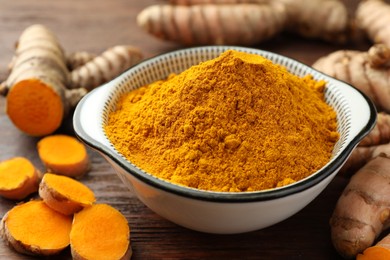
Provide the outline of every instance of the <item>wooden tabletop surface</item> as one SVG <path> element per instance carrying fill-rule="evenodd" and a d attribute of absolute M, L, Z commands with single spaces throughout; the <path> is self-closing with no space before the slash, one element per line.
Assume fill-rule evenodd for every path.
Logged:
<path fill-rule="evenodd" d="M 265 229 L 243 234 L 231 235 L 218 235 L 196 232 L 176 225 L 162 218 L 143 205 L 121 182 L 110 165 L 97 152 L 89 150 L 92 163 L 92 171 L 81 180 L 95 192 L 98 202 L 111 204 L 125 215 L 131 228 L 131 242 L 133 250 L 133 259 L 289 259 L 341 259 L 331 245 L 328 221 L 338 197 L 348 180 L 337 176 L 323 193 L 299 213 L 280 223 Z M 142 0 L 96 0 L 92 1 L 84 0 L 73 1 L 67 0 L 58 1 L 46 0 L 0 0 L 0 82 L 7 77 L 7 65 L 12 57 L 15 43 L 23 29 L 32 24 L 39 23 L 46 25 L 57 35 L 67 53 L 81 50 L 99 53 L 109 47 L 119 44 L 129 44 L 140 48 L 146 58 L 183 47 L 176 44 L 161 41 L 147 34 L 136 26 L 136 16 L 144 7 L 164 1 Z M 286 55 L 310 65 L 318 58 L 340 48 L 360 49 L 365 51 L 370 43 L 361 43 L 350 46 L 342 46 L 283 34 L 267 42 L 262 43 L 255 47 Z M 36 144 L 39 139 L 25 135 L 15 128 L 5 113 L 5 98 L 0 96 L 0 161 L 16 156 L 28 157 L 41 171 L 45 170 L 37 155 Z M 31 259 L 14 252 L 0 241 L 0 259 Z M 16 202 L 0 198 L 0 218 L 13 206 Z M 74 135 L 70 116 L 57 132 Z M 53 257 L 53 259 L 71 259 L 69 250 L 65 250 L 60 256 Z M 356 1 L 346 1 L 351 11 L 356 7 Z"/>

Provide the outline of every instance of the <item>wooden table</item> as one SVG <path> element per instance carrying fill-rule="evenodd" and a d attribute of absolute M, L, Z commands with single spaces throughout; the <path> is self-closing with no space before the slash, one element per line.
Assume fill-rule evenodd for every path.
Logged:
<path fill-rule="evenodd" d="M 281 223 L 265 229 L 244 234 L 230 235 L 215 235 L 196 232 L 178 226 L 160 217 L 143 205 L 121 182 L 110 165 L 95 151 L 89 150 L 93 165 L 91 172 L 81 180 L 96 193 L 97 201 L 101 203 L 108 203 L 118 209 L 127 217 L 131 230 L 131 240 L 133 251 L 133 259 L 295 259 L 341 259 L 331 245 L 328 221 L 338 197 L 348 180 L 337 176 L 323 193 L 308 206 L 297 214 Z M 148 5 L 163 2 L 148 0 L 139 1 L 133 0 L 93 0 L 64 1 L 41 0 L 32 1 L 26 0 L 0 0 L 0 81 L 5 80 L 7 73 L 7 64 L 11 59 L 15 42 L 24 28 L 35 23 L 45 24 L 56 33 L 67 53 L 82 50 L 99 53 L 109 47 L 118 44 L 130 44 L 142 49 L 145 58 L 182 47 L 175 44 L 164 42 L 152 37 L 136 26 L 136 14 Z M 319 57 L 340 48 L 367 49 L 368 43 L 351 46 L 338 46 L 314 40 L 305 40 L 298 37 L 284 34 L 255 47 L 286 55 L 310 65 Z M 36 144 L 39 139 L 27 136 L 14 127 L 5 113 L 5 98 L 0 97 L 0 161 L 15 156 L 24 156 L 30 159 L 40 170 L 44 169 L 37 155 Z M 16 253 L 0 241 L 0 259 L 30 259 Z M 15 202 L 0 198 L 0 217 L 13 206 Z M 74 134 L 70 118 L 64 123 L 57 133 Z M 71 259 L 70 254 L 68 250 L 52 259 Z M 346 1 L 351 10 L 356 6 L 356 1 Z"/>

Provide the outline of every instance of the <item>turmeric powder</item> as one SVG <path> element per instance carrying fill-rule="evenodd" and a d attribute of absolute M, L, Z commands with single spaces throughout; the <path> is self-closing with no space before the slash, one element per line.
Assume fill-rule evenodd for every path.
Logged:
<path fill-rule="evenodd" d="M 330 160 L 333 148 L 339 137 L 335 112 L 324 100 L 325 81 L 316 81 L 309 75 L 301 77 L 292 74 L 285 68 L 258 55 L 229 50 L 214 59 L 199 64 L 177 75 L 170 75 L 168 79 L 155 82 L 123 95 L 118 102 L 116 111 L 111 112 L 105 126 L 105 133 L 116 149 L 130 161 L 147 172 L 177 184 L 204 190 L 228 192 L 255 191 L 274 188 L 295 182 L 312 174 L 323 166 Z"/>

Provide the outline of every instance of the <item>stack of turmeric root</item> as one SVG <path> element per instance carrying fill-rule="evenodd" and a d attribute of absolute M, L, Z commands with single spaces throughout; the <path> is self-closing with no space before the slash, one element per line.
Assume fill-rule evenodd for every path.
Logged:
<path fill-rule="evenodd" d="M 390 235 L 382 234 L 390 224 L 390 95 L 390 3 L 380 0 L 362 0 L 353 14 L 348 13 L 342 1 L 332 0 L 170 0 L 168 4 L 147 7 L 138 16 L 137 23 L 153 36 L 187 45 L 223 44 L 254 45 L 274 37 L 284 30 L 304 37 L 320 39 L 334 43 L 341 43 L 357 41 L 363 37 L 371 40 L 373 45 L 368 51 L 340 50 L 319 59 L 312 65 L 316 69 L 353 85 L 372 99 L 379 111 L 375 128 L 358 146 L 342 169 L 340 174 L 349 174 L 350 182 L 339 199 L 330 222 L 332 229 L 332 241 L 338 252 L 345 258 L 353 258 L 358 255 L 358 259 L 390 259 Z M 379 237 L 384 237 L 383 241 L 377 241 Z"/>
<path fill-rule="evenodd" d="M 337 251 L 345 258 L 370 259 L 390 259 L 390 234 L 384 233 L 390 223 L 390 124 L 390 5 L 381 0 L 368 0 L 360 3 L 356 11 L 356 24 L 368 37 L 374 44 L 368 51 L 344 50 L 337 51 L 319 59 L 314 63 L 313 67 L 329 75 L 353 85 L 367 95 L 375 104 L 378 110 L 377 123 L 375 127 L 366 138 L 362 140 L 344 166 L 341 173 L 352 176 L 340 197 L 330 220 L 332 241 Z"/>

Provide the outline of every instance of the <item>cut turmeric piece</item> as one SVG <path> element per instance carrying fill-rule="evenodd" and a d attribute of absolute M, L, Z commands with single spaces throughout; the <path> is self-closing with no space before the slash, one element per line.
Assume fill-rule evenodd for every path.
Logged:
<path fill-rule="evenodd" d="M 22 131 L 33 136 L 40 136 L 52 133 L 59 127 L 63 119 L 64 109 L 61 95 L 51 87 L 51 85 L 37 78 L 23 80 L 16 83 L 9 92 L 7 98 L 7 113 L 14 124 Z"/>
<path fill-rule="evenodd" d="M 16 200 L 21 200 L 25 198 L 29 195 L 33 193 L 38 191 L 41 174 L 28 159 L 21 157 L 16 157 L 0 162 L 0 195 L 6 198 Z"/>
<path fill-rule="evenodd" d="M 358 254 L 356 258 L 358 260 L 386 260 L 390 259 L 390 235 L 387 235 L 376 244 L 376 245 L 369 247 L 364 250 L 362 254 Z"/>
<path fill-rule="evenodd" d="M 90 206 L 96 201 L 93 191 L 86 186 L 80 182 L 69 177 L 53 174 L 45 173 L 39 187 L 39 194 L 46 204 L 53 209 L 63 214 L 67 215 L 71 215 L 81 210 L 86 206 Z"/>
<path fill-rule="evenodd" d="M 87 92 L 85 89 L 81 89 L 70 90 L 66 88 L 69 83 L 70 75 L 66 66 L 66 62 L 63 50 L 55 36 L 49 29 L 42 25 L 36 24 L 25 29 L 19 38 L 11 68 L 10 74 L 4 84 L 5 92 L 8 92 L 7 99 L 7 114 L 15 126 L 25 133 L 34 136 L 43 136 L 53 133 L 61 124 L 64 118 L 69 112 L 71 107 L 75 105 Z"/>
<path fill-rule="evenodd" d="M 387 248 L 386 248 L 379 246 L 368 247 L 362 254 L 357 255 L 357 260 L 386 260 L 390 259 L 390 250 Z"/>
<path fill-rule="evenodd" d="M 39 156 L 41 160 L 46 167 L 47 172 L 50 172 L 58 174 L 65 175 L 71 177 L 80 177 L 88 171 L 90 167 L 90 163 L 88 155 L 85 146 L 74 137 L 65 135 L 52 135 L 43 138 L 37 143 L 37 147 Z"/>
<path fill-rule="evenodd" d="M 85 208 L 79 212 L 75 214 L 70 235 L 70 242 L 72 257 L 75 259 L 92 259 L 99 260 L 130 259 L 132 252 L 130 242 L 130 229 L 126 219 L 119 211 L 107 204 L 95 204 L 90 207 Z"/>
<path fill-rule="evenodd" d="M 42 255 L 47 256 L 59 253 L 62 250 L 68 246 L 70 241 L 70 234 L 72 223 L 72 217 L 61 214 L 47 206 L 42 200 L 33 200 L 26 203 L 20 204 L 14 207 L 5 214 L 0 224 L 0 228 L 1 236 L 7 244 L 18 252 L 30 255 Z"/>

